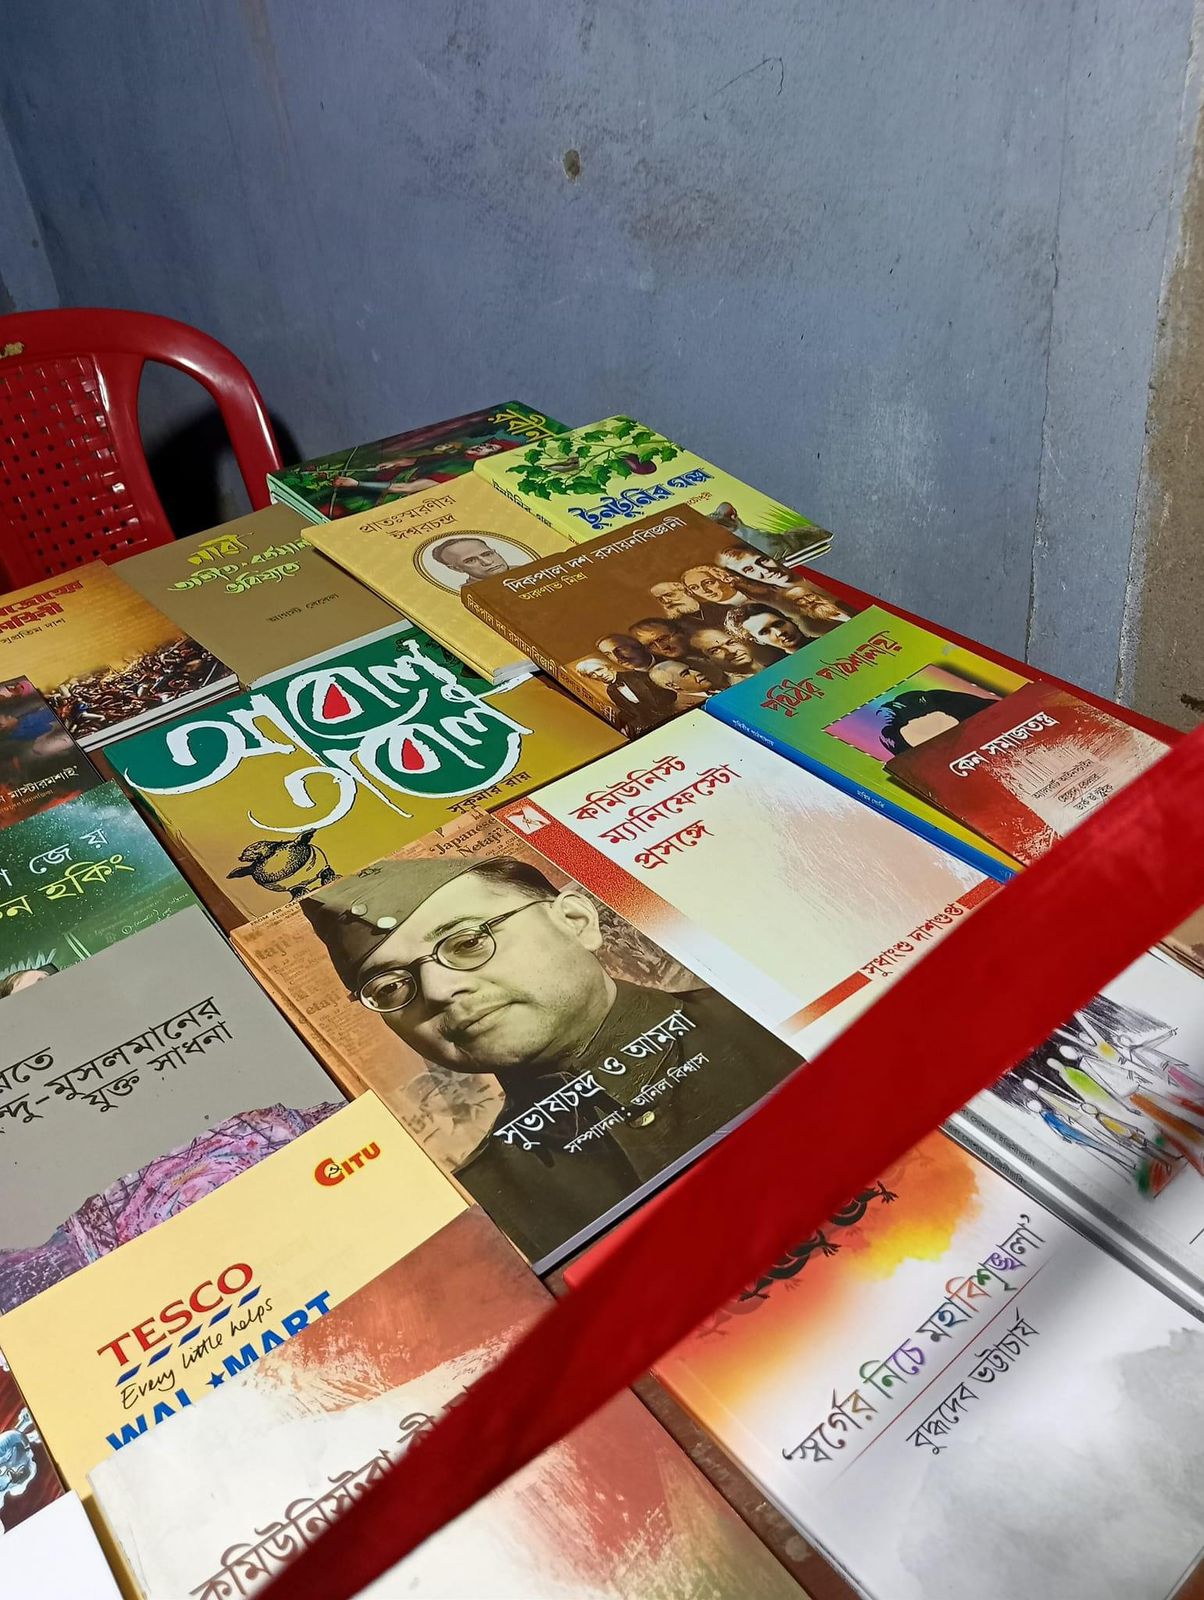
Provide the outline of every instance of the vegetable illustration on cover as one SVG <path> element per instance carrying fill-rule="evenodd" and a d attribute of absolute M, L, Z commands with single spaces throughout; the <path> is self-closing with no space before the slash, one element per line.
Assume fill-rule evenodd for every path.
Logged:
<path fill-rule="evenodd" d="M 555 496 L 604 493 L 614 480 L 651 475 L 657 463 L 669 463 L 681 453 L 678 447 L 669 440 L 627 417 L 615 417 L 610 422 L 557 437 L 536 448 L 519 452 L 519 464 L 509 470 L 518 490 L 548 501 Z"/>

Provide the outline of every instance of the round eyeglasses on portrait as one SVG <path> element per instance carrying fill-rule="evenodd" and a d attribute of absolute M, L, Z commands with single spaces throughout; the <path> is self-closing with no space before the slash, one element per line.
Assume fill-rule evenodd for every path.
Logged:
<path fill-rule="evenodd" d="M 380 1013 L 400 1011 L 410 1004 L 418 992 L 417 971 L 422 965 L 432 962 L 454 971 L 475 970 L 487 964 L 496 953 L 497 943 L 493 930 L 522 911 L 538 904 L 552 903 L 551 898 L 546 896 L 527 902 L 485 922 L 456 929 L 439 940 L 431 952 L 404 966 L 383 969 L 366 979 L 356 992 L 356 999 L 367 1009 Z"/>

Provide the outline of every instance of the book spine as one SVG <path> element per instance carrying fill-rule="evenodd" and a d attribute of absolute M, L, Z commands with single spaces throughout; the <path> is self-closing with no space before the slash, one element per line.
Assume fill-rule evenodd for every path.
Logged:
<path fill-rule="evenodd" d="M 933 823 L 849 778 L 795 747 L 778 740 L 751 722 L 713 700 L 705 703 L 705 710 L 719 720 L 857 801 L 877 810 L 889 820 L 995 881 L 1006 884 L 1015 872 L 998 860 L 949 834 Z"/>
<path fill-rule="evenodd" d="M 512 626 L 480 605 L 472 595 L 472 584 L 467 584 L 460 589 L 461 601 L 473 615 L 504 638 L 563 688 L 576 700 L 581 700 L 577 687 L 562 665 L 544 653 Z M 591 703 L 588 708 L 626 736 L 631 737 L 617 709 L 612 706 L 598 707 Z"/>
<path fill-rule="evenodd" d="M 560 532 L 556 524 L 547 516 L 521 497 L 518 493 L 488 477 L 487 480 L 495 490 L 511 500 L 523 510 L 534 516 L 554 531 Z"/>

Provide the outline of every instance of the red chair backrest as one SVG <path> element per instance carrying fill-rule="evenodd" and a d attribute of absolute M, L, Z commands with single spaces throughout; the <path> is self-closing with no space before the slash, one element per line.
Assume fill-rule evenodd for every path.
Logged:
<path fill-rule="evenodd" d="M 282 464 L 269 419 L 251 374 L 224 345 L 184 323 L 150 314 L 102 309 L 26 312 L 0 317 L 0 570 L 8 588 L 16 588 L 98 558 L 111 562 L 174 538 L 149 472 L 138 424 L 138 388 L 147 360 L 175 366 L 202 384 L 217 403 L 253 508 L 267 505 L 266 474 Z"/>

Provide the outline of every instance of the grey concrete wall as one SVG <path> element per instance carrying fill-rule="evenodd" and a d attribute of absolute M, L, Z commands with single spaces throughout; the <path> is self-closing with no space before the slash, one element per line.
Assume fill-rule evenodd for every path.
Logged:
<path fill-rule="evenodd" d="M 397 6 L 384 0 L 204 0 L 200 3 L 7 0 L 0 103 L 64 303 L 124 303 L 201 324 L 240 352 L 307 454 L 513 395 L 575 421 L 629 409 L 837 530 L 830 570 L 1100 689 L 1114 685 L 1182 95 L 1190 41 L 1191 0 L 642 0 L 526 0 Z"/>

